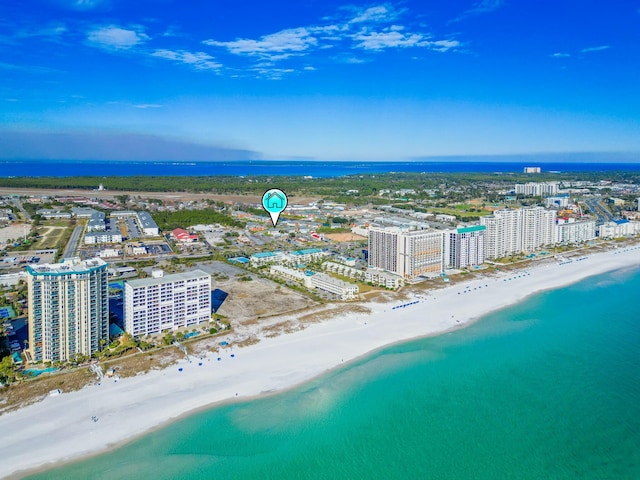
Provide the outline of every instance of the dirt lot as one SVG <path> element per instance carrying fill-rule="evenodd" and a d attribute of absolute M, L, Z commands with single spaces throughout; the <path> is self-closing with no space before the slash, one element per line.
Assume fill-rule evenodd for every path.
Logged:
<path fill-rule="evenodd" d="M 366 240 L 366 237 L 365 237 L 351 233 L 332 233 L 328 234 L 324 234 L 325 238 L 334 241 L 339 242 L 362 241 Z"/>
<path fill-rule="evenodd" d="M 27 228 L 27 233 L 29 232 L 31 227 L 27 224 L 22 224 L 16 223 L 0 228 L 0 246 L 3 246 L 9 240 L 22 239 L 24 235 L 25 231 L 25 225 Z"/>
<path fill-rule="evenodd" d="M 315 305 L 314 301 L 303 295 L 288 289 L 268 280 L 251 276 L 255 279 L 248 281 L 243 281 L 232 277 L 228 280 L 216 281 L 214 285 L 230 295 L 217 312 L 229 319 L 234 327 L 259 319 Z"/>

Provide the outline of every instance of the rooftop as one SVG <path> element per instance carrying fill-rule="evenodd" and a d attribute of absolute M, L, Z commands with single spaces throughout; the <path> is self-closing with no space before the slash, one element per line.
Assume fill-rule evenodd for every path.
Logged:
<path fill-rule="evenodd" d="M 168 283 L 205 277 L 211 278 L 209 274 L 201 270 L 195 270 L 187 272 L 172 274 L 157 278 L 148 278 L 131 280 L 126 282 L 126 284 L 134 288 L 165 284 Z"/>
<path fill-rule="evenodd" d="M 63 259 L 61 263 L 55 264 L 30 265 L 25 268 L 30 275 L 64 275 L 76 273 L 77 274 L 86 273 L 104 267 L 106 268 L 107 264 L 104 260 L 97 258 L 82 261 L 77 257 Z"/>

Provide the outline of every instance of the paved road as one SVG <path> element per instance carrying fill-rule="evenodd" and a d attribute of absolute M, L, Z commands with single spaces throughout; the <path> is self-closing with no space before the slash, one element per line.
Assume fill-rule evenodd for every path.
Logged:
<path fill-rule="evenodd" d="M 79 241 L 83 228 L 83 226 L 75 226 L 74 230 L 66 247 L 62 258 L 66 258 L 73 257 Z"/>
<path fill-rule="evenodd" d="M 585 202 L 592 213 L 597 216 L 598 223 L 604 223 L 608 221 L 613 221 L 615 218 L 608 208 L 602 204 L 601 200 L 594 198 L 585 198 Z"/>
<path fill-rule="evenodd" d="M 13 201 L 14 205 L 18 208 L 23 215 L 27 221 L 31 221 L 31 218 L 27 211 L 23 208 L 22 204 L 18 199 L 14 199 Z"/>

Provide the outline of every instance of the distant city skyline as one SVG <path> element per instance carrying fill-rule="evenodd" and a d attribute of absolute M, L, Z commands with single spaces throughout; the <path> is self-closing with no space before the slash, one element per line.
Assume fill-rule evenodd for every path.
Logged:
<path fill-rule="evenodd" d="M 187 5 L 176 0 L 35 0 L 27 5 L 11 2 L 4 5 L 0 43 L 0 159 L 174 160 L 181 161 L 275 159 L 383 161 L 460 157 L 551 154 L 595 159 L 599 151 L 627 161 L 640 161 L 640 2 L 517 1 L 512 0 L 356 1 L 191 1 Z"/>

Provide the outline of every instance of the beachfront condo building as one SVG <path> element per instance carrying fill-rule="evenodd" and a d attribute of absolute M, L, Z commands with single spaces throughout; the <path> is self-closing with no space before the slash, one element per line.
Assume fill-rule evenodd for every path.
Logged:
<path fill-rule="evenodd" d="M 368 232 L 368 263 L 370 267 L 377 268 L 392 272 L 397 273 L 398 269 L 398 237 L 401 233 L 399 228 L 370 228 Z"/>
<path fill-rule="evenodd" d="M 500 258 L 522 253 L 533 252 L 541 247 L 557 243 L 558 232 L 555 222 L 556 212 L 552 210 L 547 210 L 542 207 L 537 206 L 517 209 L 509 209 L 497 210 L 491 216 L 481 217 L 480 224 L 486 226 L 485 256 L 489 259 Z"/>
<path fill-rule="evenodd" d="M 420 276 L 438 274 L 443 271 L 445 266 L 444 255 L 444 232 L 432 230 L 404 230 L 396 227 L 390 228 L 373 228 L 369 228 L 369 252 L 368 259 L 369 267 L 376 268 L 392 272 L 406 279 L 412 279 Z"/>
<path fill-rule="evenodd" d="M 572 219 L 557 219 L 558 243 L 565 244 L 578 244 L 590 241 L 596 239 L 596 223 L 594 220 L 580 221 L 575 221 Z"/>
<path fill-rule="evenodd" d="M 460 227 L 444 234 L 448 237 L 448 243 L 445 242 L 447 266 L 451 268 L 461 269 L 480 265 L 484 263 L 485 259 L 485 242 L 486 226 L 481 225 L 466 227 Z"/>
<path fill-rule="evenodd" d="M 543 246 L 553 245 L 557 243 L 556 214 L 556 210 L 548 210 L 540 206 L 522 208 L 522 251 L 528 253 L 534 252 Z"/>
<path fill-rule="evenodd" d="M 125 283 L 124 298 L 125 331 L 135 336 L 159 333 L 166 330 L 172 330 L 201 323 L 211 319 L 211 276 L 207 273 L 200 270 L 169 275 L 165 275 L 160 271 L 155 271 L 153 278 L 130 280 Z"/>
<path fill-rule="evenodd" d="M 30 265 L 26 267 L 27 272 L 29 309 L 29 347 L 27 351 L 31 361 L 35 362 L 52 361 L 71 361 L 78 355 L 90 356 L 101 348 L 101 343 L 109 341 L 109 321 L 107 263 L 98 258 L 83 261 L 78 258 L 68 258 L 57 264 Z"/>

